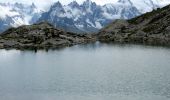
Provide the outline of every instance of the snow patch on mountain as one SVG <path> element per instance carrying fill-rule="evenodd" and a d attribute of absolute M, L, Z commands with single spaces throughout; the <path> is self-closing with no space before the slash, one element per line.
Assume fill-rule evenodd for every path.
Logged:
<path fill-rule="evenodd" d="M 0 18 L 5 19 L 7 15 L 8 16 L 10 17 L 19 15 L 19 13 L 14 11 L 11 11 L 11 9 L 7 7 L 4 7 L 0 6 Z"/>
<path fill-rule="evenodd" d="M 98 5 L 90 0 L 86 0 L 81 4 L 79 4 L 75 1 L 74 1 L 67 5 L 62 5 L 59 1 L 52 5 L 49 11 L 44 13 L 43 14 L 39 21 L 47 21 L 51 23 L 55 26 L 60 26 L 67 31 L 73 31 L 73 32 L 78 29 L 80 33 L 81 32 L 95 32 L 111 22 L 115 19 L 121 19 L 119 18 L 126 19 L 132 18 L 140 14 L 136 8 L 128 3 L 124 2 L 127 0 L 121 0 L 115 4 L 108 4 L 101 6 L 102 5 Z M 70 26 L 71 28 L 68 27 Z"/>
<path fill-rule="evenodd" d="M 4 30 L 10 27 L 17 27 L 21 25 L 27 25 L 43 21 L 47 21 L 54 25 L 56 27 L 62 28 L 66 30 L 67 31 L 80 32 L 84 33 L 85 32 L 95 32 L 102 28 L 116 19 L 129 19 L 135 17 L 139 15 L 167 5 L 170 4 L 170 0 L 117 0 L 117 2 L 102 5 L 98 5 L 90 0 L 84 0 L 81 4 L 77 3 L 75 0 L 66 5 L 62 5 L 59 1 L 55 3 L 50 7 L 48 11 L 42 11 L 38 8 L 37 8 L 35 4 L 30 5 L 18 3 L 10 4 L 12 3 L 0 3 L 0 31 Z"/>
<path fill-rule="evenodd" d="M 18 3 L 10 4 L 12 3 L 0 3 L 0 22 L 1 26 L 0 31 L 1 32 L 8 28 L 13 27 L 17 27 L 23 25 L 28 25 L 36 22 L 37 20 L 40 16 L 41 11 L 34 5 L 36 4 L 29 5 Z"/>

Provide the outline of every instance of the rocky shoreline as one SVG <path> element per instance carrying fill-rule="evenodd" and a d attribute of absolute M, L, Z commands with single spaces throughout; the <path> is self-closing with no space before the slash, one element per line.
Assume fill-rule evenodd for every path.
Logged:
<path fill-rule="evenodd" d="M 64 47 L 70 46 L 78 44 L 82 44 L 91 42 L 96 41 L 94 37 L 90 35 L 85 35 L 72 33 L 70 32 L 66 32 L 62 30 L 54 28 L 53 26 L 48 23 L 43 22 L 43 23 L 36 24 L 28 26 L 22 26 L 18 28 L 12 28 L 0 35 L 0 49 L 52 49 Z"/>
<path fill-rule="evenodd" d="M 29 50 L 49 49 L 56 49 L 65 47 L 69 47 L 74 45 L 81 44 L 94 43 L 98 41 L 100 42 L 111 43 L 117 43 L 124 44 L 128 43 L 136 44 L 151 45 L 170 46 L 170 35 L 163 35 L 161 36 L 160 34 L 152 35 L 146 35 L 148 34 L 138 32 L 137 34 L 127 33 L 123 33 L 123 32 L 116 34 L 112 31 L 111 32 L 107 31 L 108 32 L 102 30 L 97 34 L 89 34 L 91 35 L 85 34 L 79 34 L 68 32 L 66 32 L 62 30 L 53 28 L 53 26 L 47 23 L 40 23 L 38 24 L 37 24 L 29 26 L 22 26 L 18 28 L 12 28 L 0 35 L 0 49 L 10 49 Z M 123 22 L 119 20 L 119 24 L 121 22 Z M 113 30 L 116 31 L 118 30 Z"/>

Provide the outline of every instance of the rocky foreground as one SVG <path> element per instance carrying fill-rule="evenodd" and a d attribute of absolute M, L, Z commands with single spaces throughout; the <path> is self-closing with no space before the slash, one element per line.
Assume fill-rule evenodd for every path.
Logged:
<path fill-rule="evenodd" d="M 62 30 L 54 28 L 51 24 L 44 22 L 41 23 L 32 25 L 24 26 L 22 26 L 18 28 L 13 28 L 9 29 L 5 32 L 0 35 L 0 48 L 3 49 L 13 49 L 11 48 L 20 49 L 47 49 L 51 48 L 53 49 L 67 46 L 71 46 L 77 44 L 87 43 L 90 42 L 95 41 L 95 38 L 91 38 L 93 37 L 89 35 L 82 35 L 69 32 L 66 32 Z"/>
<path fill-rule="evenodd" d="M 112 23 L 106 27 L 102 29 L 99 33 L 98 37 L 100 41 L 108 42 L 113 41 L 113 42 L 126 43 L 138 43 L 152 45 L 163 45 L 170 46 L 170 5 L 160 9 L 158 9 L 140 16 L 132 19 L 130 20 L 117 20 Z"/>

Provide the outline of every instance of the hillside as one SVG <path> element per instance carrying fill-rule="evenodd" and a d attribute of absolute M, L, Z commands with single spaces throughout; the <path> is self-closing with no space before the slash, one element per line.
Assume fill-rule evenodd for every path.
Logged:
<path fill-rule="evenodd" d="M 91 39 L 93 38 L 88 37 L 90 36 L 75 34 L 70 32 L 66 32 L 62 30 L 54 28 L 51 24 L 44 22 L 41 23 L 32 25 L 22 26 L 17 28 L 13 28 L 9 29 L 0 35 L 0 48 L 3 49 L 5 48 L 6 49 L 14 48 L 19 49 L 33 49 L 56 48 L 60 47 L 69 46 L 81 43 L 85 43 L 93 40 Z"/>
<path fill-rule="evenodd" d="M 117 20 L 112 23 L 106 27 L 100 30 L 99 35 L 99 40 L 102 41 L 111 41 L 125 43 L 129 42 L 136 43 L 141 43 L 155 45 L 170 45 L 170 9 L 170 5 L 166 6 L 166 7 L 159 9 L 153 11 L 142 15 L 138 17 L 128 20 Z"/>

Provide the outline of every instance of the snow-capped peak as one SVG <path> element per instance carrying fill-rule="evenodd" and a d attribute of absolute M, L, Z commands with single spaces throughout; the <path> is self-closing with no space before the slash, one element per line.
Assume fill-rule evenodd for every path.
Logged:
<path fill-rule="evenodd" d="M 92 1 L 90 0 L 85 0 L 83 3 L 88 5 L 92 3 Z"/>
<path fill-rule="evenodd" d="M 53 8 L 62 8 L 62 5 L 59 0 L 58 2 L 54 3 L 52 7 Z"/>
<path fill-rule="evenodd" d="M 35 4 L 33 2 L 30 7 L 33 8 L 37 8 Z"/>
<path fill-rule="evenodd" d="M 92 9 L 93 10 L 97 8 L 97 4 L 96 3 L 91 1 L 92 0 L 86 0 L 86 2 L 85 0 L 81 6 L 81 8 L 82 6 L 85 11 L 86 9 L 86 12 L 91 13 L 93 13 Z"/>
<path fill-rule="evenodd" d="M 32 5 L 25 4 L 19 3 L 0 3 L 0 27 L 3 27 L 1 28 L 3 29 L 0 28 L 0 31 L 2 31 L 7 28 L 12 27 L 17 27 L 21 25 L 26 25 L 34 23 L 40 16 L 41 11 L 36 7 L 34 3 L 32 3 Z"/>
<path fill-rule="evenodd" d="M 92 1 L 91 0 L 87 0 L 83 2 L 83 6 L 86 8 L 90 8 L 92 4 Z"/>
<path fill-rule="evenodd" d="M 71 7 L 71 8 L 75 8 L 79 7 L 79 4 L 75 1 L 72 2 L 67 5 Z"/>
<path fill-rule="evenodd" d="M 119 0 L 118 3 L 120 3 L 128 5 L 132 5 L 134 4 L 130 1 L 132 0 Z"/>

